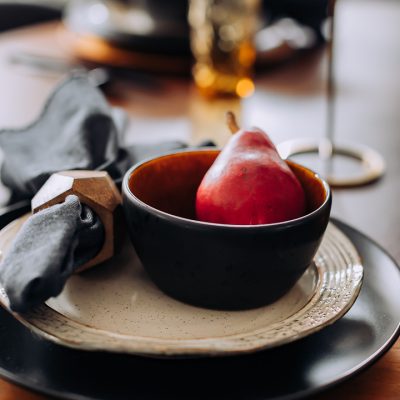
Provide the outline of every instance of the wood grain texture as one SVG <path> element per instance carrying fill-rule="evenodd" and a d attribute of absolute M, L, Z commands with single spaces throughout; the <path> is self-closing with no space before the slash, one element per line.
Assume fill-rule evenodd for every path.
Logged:
<path fill-rule="evenodd" d="M 25 400 L 40 400 L 47 399 L 45 400 L 51 399 L 48 397 L 44 397 L 40 395 L 24 389 L 4 380 L 0 380 L 0 396 L 1 400 L 18 400 L 16 399 Z"/>
<path fill-rule="evenodd" d="M 351 190 L 338 190 L 334 191 L 333 215 L 354 226 L 374 239 L 392 254 L 396 261 L 400 263 L 400 215 L 398 201 L 400 194 L 400 156 L 400 115 L 398 107 L 400 103 L 400 82 L 398 78 L 400 67 L 400 2 L 387 0 L 339 1 L 337 13 L 337 86 L 338 97 L 335 132 L 336 138 L 367 144 L 380 152 L 386 160 L 387 170 L 384 178 L 371 185 Z M 242 102 L 231 100 L 220 100 L 209 103 L 198 96 L 190 83 L 184 78 L 151 78 L 152 85 L 138 85 L 136 81 L 128 82 L 116 81 L 108 89 L 108 97 L 113 104 L 124 107 L 133 118 L 126 139 L 129 144 L 136 141 L 156 141 L 169 138 L 187 139 L 195 142 L 210 137 L 222 145 L 230 135 L 225 126 L 224 114 L 229 108 L 238 115 L 242 126 L 257 125 L 266 129 L 276 143 L 295 137 L 318 137 L 325 128 L 325 113 L 326 61 L 322 50 L 287 66 L 259 75 L 255 94 Z M 53 87 L 63 77 L 11 66 L 6 62 L 10 51 L 23 50 L 73 59 L 73 53 L 68 43 L 62 40 L 62 28 L 56 24 L 48 24 L 0 35 L 0 126 L 19 126 L 28 123 L 38 114 L 45 99 Z M 313 400 L 331 400 L 340 398 L 352 400 L 398 400 L 400 396 L 400 341 L 375 365 L 348 381 L 315 396 Z M 0 399 L 42 399 L 49 399 L 23 390 L 4 381 L 0 381 Z"/>
<path fill-rule="evenodd" d="M 113 256 L 116 230 L 115 223 L 117 208 L 122 202 L 121 196 L 115 184 L 107 172 L 99 171 L 74 170 L 72 171 L 62 171 L 51 175 L 50 177 L 32 199 L 32 211 L 35 213 L 52 206 L 64 202 L 67 196 L 74 194 L 79 198 L 81 203 L 85 204 L 91 208 L 101 220 L 104 228 L 104 241 L 103 245 L 99 251 L 94 257 L 78 268 L 76 272 L 80 272 L 107 260 Z"/>

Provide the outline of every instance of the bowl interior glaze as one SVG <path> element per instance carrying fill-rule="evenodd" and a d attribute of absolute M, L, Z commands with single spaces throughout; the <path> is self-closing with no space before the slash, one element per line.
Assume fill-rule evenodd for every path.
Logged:
<path fill-rule="evenodd" d="M 194 150 L 192 151 L 178 152 L 153 159 L 138 166 L 129 177 L 129 188 L 132 194 L 140 201 L 154 208 L 169 214 L 189 219 L 195 220 L 195 199 L 197 189 L 203 177 L 218 155 L 220 150 Z M 307 214 L 319 208 L 327 198 L 327 191 L 322 180 L 312 171 L 303 166 L 290 161 L 286 161 L 299 180 L 305 192 L 307 208 Z"/>

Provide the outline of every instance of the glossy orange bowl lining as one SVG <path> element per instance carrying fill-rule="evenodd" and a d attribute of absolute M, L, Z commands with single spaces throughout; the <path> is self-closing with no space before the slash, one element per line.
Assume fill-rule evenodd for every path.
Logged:
<path fill-rule="evenodd" d="M 196 220 L 195 211 L 195 200 L 197 189 L 204 175 L 210 167 L 219 153 L 219 150 L 185 150 L 157 157 L 141 163 L 131 168 L 124 181 L 129 193 L 138 201 L 146 206 L 173 217 L 184 218 L 199 223 L 218 226 L 223 224 L 213 224 Z M 288 160 L 286 161 L 300 182 L 306 195 L 307 213 L 296 220 L 304 218 L 318 210 L 327 202 L 330 195 L 330 189 L 326 182 L 310 169 Z M 284 221 L 276 224 L 256 225 L 237 225 L 241 227 L 247 227 L 268 226 L 284 224 L 291 221 Z"/>

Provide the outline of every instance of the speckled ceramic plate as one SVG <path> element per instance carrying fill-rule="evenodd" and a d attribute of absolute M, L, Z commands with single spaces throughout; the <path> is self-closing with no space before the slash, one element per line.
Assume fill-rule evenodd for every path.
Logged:
<path fill-rule="evenodd" d="M 272 305 L 247 311 L 225 312 L 194 307 L 175 300 L 162 293 L 152 282 L 142 268 L 131 245 L 126 241 L 121 252 L 110 262 L 69 279 L 62 293 L 28 314 L 15 316 L 24 324 L 43 337 L 66 346 L 88 350 L 99 350 L 156 356 L 188 356 L 241 354 L 274 347 L 306 336 L 334 322 L 346 313 L 357 297 L 361 286 L 363 270 L 358 254 L 351 242 L 338 228 L 330 224 L 313 263 L 290 292 Z M 0 250 L 4 253 L 23 222 L 23 217 L 0 231 Z M 2 290 L 0 301 L 7 306 L 7 297 Z"/>

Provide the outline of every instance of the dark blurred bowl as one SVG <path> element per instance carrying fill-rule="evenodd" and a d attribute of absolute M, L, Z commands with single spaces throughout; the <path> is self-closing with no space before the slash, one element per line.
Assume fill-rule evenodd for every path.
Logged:
<path fill-rule="evenodd" d="M 309 169 L 292 162 L 288 163 L 303 185 L 307 197 L 308 213 L 301 218 L 276 224 L 245 226 L 215 224 L 196 221 L 194 208 L 196 191 L 202 178 L 218 154 L 218 150 L 187 150 L 154 158 L 135 165 L 125 175 L 122 187 L 124 211 L 131 240 L 144 267 L 158 287 L 173 297 L 194 305 L 222 309 L 244 309 L 265 305 L 274 301 L 285 294 L 296 282 L 312 262 L 328 223 L 331 205 L 331 193 L 327 183 Z"/>
<path fill-rule="evenodd" d="M 122 58 L 126 58 L 124 66 L 153 70 L 154 60 L 143 60 L 143 56 L 167 56 L 171 59 L 154 62 L 163 65 L 176 62 L 182 62 L 182 58 L 190 59 L 189 28 L 187 18 L 188 0 L 172 0 L 167 2 L 160 0 L 71 0 L 66 5 L 63 20 L 69 31 L 73 32 L 78 47 L 77 56 L 97 63 L 101 55 L 102 63 L 115 64 L 115 52 L 126 52 Z M 322 22 L 326 17 L 326 0 L 269 0 L 263 2 L 263 10 L 260 16 L 260 34 L 256 36 L 257 66 L 266 67 L 287 61 L 295 57 L 299 52 L 314 48 L 322 41 L 321 28 Z M 103 41 L 108 47 L 106 53 L 107 59 L 104 58 L 104 48 L 97 49 L 98 55 L 93 55 L 93 51 L 86 51 L 90 44 L 85 45 L 81 44 L 94 39 Z M 188 61 L 186 67 L 179 70 L 190 71 L 190 65 Z M 297 40 L 293 40 L 293 36 L 300 36 Z"/>
<path fill-rule="evenodd" d="M 93 0 L 73 0 L 67 4 L 64 13 L 64 23 L 70 31 L 85 36 L 95 36 L 106 41 L 112 45 L 122 49 L 151 54 L 161 54 L 179 56 L 190 54 L 189 35 L 189 29 L 187 21 L 187 2 L 183 0 L 175 0 L 166 2 L 156 1 L 123 1 L 111 0 L 107 1 Z"/>

